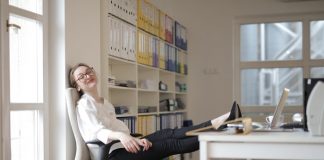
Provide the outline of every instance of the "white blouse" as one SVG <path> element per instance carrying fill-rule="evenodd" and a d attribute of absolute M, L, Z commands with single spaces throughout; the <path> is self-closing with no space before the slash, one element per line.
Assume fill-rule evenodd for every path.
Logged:
<path fill-rule="evenodd" d="M 107 144 L 113 140 L 109 138 L 109 131 L 117 131 L 125 133 L 130 135 L 130 132 L 128 128 L 123 122 L 116 118 L 115 110 L 112 104 L 105 99 L 104 104 L 98 103 L 89 95 L 83 94 L 78 102 L 76 110 L 77 118 L 78 123 L 81 134 L 85 142 L 94 140 L 98 139 L 104 143 Z"/>

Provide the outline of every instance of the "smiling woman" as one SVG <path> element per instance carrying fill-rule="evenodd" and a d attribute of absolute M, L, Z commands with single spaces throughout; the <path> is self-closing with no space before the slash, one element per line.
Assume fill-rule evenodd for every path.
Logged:
<path fill-rule="evenodd" d="M 111 103 L 99 95 L 97 88 L 98 79 L 96 74 L 92 67 L 83 63 L 79 63 L 72 68 L 69 75 L 71 85 L 75 87 L 81 95 L 76 108 L 77 119 L 80 132 L 85 142 L 98 142 L 99 146 L 100 160 L 128 159 L 137 160 L 144 160 L 161 159 L 171 155 L 192 152 L 199 149 L 199 143 L 197 137 L 188 136 L 185 134 L 189 131 L 210 126 L 217 129 L 222 125 L 225 120 L 229 120 L 229 113 L 228 113 L 216 118 L 194 126 L 172 129 L 162 129 L 147 135 L 141 138 L 132 137 L 130 130 L 127 125 L 117 118 L 114 107 Z M 90 153 L 94 155 L 96 153 Z"/>

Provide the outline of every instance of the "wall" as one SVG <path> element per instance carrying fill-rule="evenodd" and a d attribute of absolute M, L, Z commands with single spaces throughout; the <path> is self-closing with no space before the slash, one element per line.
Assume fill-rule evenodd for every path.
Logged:
<path fill-rule="evenodd" d="M 76 64 L 81 62 L 86 63 L 94 67 L 97 72 L 100 73 L 100 1 L 86 0 L 65 0 L 65 6 L 66 4 L 65 13 L 66 41 L 65 45 L 66 59 L 66 66 L 65 70 L 67 75 L 70 67 Z M 68 143 L 66 144 L 73 146 L 71 143 L 75 144 L 72 136 L 72 132 L 66 135 L 71 139 L 67 139 Z M 67 152 L 67 160 L 73 159 L 74 155 L 74 150 L 69 151 L 71 152 Z M 66 122 L 69 129 L 69 121 L 67 120 Z M 66 81 L 66 87 L 68 84 Z"/>
<path fill-rule="evenodd" d="M 100 72 L 100 10 L 100 1 L 84 0 L 66 0 L 66 35 L 66 61 L 68 65 L 73 65 L 80 62 L 83 62 L 93 66 L 97 72 Z"/>
<path fill-rule="evenodd" d="M 49 159 L 54 160 L 69 160 L 74 159 L 75 151 L 75 143 L 67 115 L 65 104 L 65 88 L 68 87 L 67 78 L 67 74 L 71 66 L 79 62 L 87 63 L 95 68 L 97 72 L 100 72 L 100 1 L 86 0 L 49 0 L 50 15 L 49 28 L 50 33 L 49 50 L 49 79 L 50 87 L 49 91 L 50 103 L 49 108 L 50 118 Z"/>

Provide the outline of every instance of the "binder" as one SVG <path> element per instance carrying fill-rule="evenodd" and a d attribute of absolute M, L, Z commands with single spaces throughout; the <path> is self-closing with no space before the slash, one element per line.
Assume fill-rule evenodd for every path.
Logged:
<path fill-rule="evenodd" d="M 159 55 L 158 51 L 159 45 L 159 39 L 155 37 L 154 38 L 154 44 L 153 53 L 154 57 L 152 58 L 154 58 L 153 63 L 154 61 L 153 66 L 154 67 L 159 67 Z"/>
<path fill-rule="evenodd" d="M 143 28 L 143 24 L 142 26 L 143 22 L 143 14 L 142 10 L 143 6 L 143 1 L 145 0 L 137 0 L 137 25 L 139 28 Z"/>
<path fill-rule="evenodd" d="M 139 29 L 137 32 L 137 43 L 136 41 L 137 45 L 137 53 L 136 58 L 137 56 L 137 62 L 142 64 L 144 62 L 142 62 L 143 46 L 143 38 L 142 38 L 143 36 L 141 31 Z"/>
<path fill-rule="evenodd" d="M 159 68 L 164 69 L 166 69 L 165 64 L 165 43 L 163 41 L 159 41 L 159 54 L 158 52 L 159 56 Z"/>
<path fill-rule="evenodd" d="M 113 55 L 113 21 L 111 17 L 111 16 L 106 17 L 108 18 L 108 43 L 107 41 L 108 45 L 108 53 L 109 55 Z"/>
<path fill-rule="evenodd" d="M 121 50 L 121 35 L 122 37 L 121 32 L 122 34 L 121 29 L 121 25 L 120 20 L 119 22 L 116 18 L 115 21 L 115 29 L 116 33 L 115 46 L 115 54 L 117 57 L 121 57 L 121 52 L 120 54 Z"/>
<path fill-rule="evenodd" d="M 165 20 L 166 25 L 165 30 L 166 28 L 165 33 L 165 40 L 169 43 L 173 44 L 174 28 L 174 21 L 170 16 L 166 15 L 165 18 L 166 22 Z"/>
<path fill-rule="evenodd" d="M 168 70 L 169 70 L 169 45 L 165 43 L 164 48 L 165 46 L 165 69 Z"/>
<path fill-rule="evenodd" d="M 184 54 L 184 74 L 187 75 L 188 73 L 188 58 L 186 54 Z"/>
<path fill-rule="evenodd" d="M 130 54 L 130 57 L 132 61 L 136 61 L 136 27 L 133 26 L 131 29 L 130 33 L 131 35 L 130 46 L 129 48 L 130 52 L 129 50 Z"/>
<path fill-rule="evenodd" d="M 184 50 L 187 50 L 187 41 L 186 32 L 186 28 L 178 22 L 176 20 L 175 22 L 175 45 L 180 48 Z"/>
<path fill-rule="evenodd" d="M 120 29 L 121 33 L 119 34 L 121 34 L 120 45 L 120 58 L 127 59 L 128 59 L 128 51 L 127 53 L 128 39 L 129 39 L 128 36 L 128 26 L 126 24 L 122 23 L 120 23 L 121 28 Z"/>
<path fill-rule="evenodd" d="M 119 27 L 117 22 L 112 16 L 113 28 L 113 37 L 112 41 L 113 45 L 113 52 L 112 54 L 117 57 L 119 56 L 118 51 L 118 43 L 119 37 L 118 39 L 119 35 L 118 28 Z"/>
<path fill-rule="evenodd" d="M 186 60 L 185 60 L 187 56 L 186 53 L 179 49 L 177 49 L 177 72 L 181 74 L 185 74 L 185 70 Z"/>
<path fill-rule="evenodd" d="M 175 51 L 175 72 L 180 73 L 180 68 L 179 55 L 180 52 L 177 48 Z"/>
<path fill-rule="evenodd" d="M 175 45 L 180 48 L 181 48 L 182 44 L 181 46 L 181 30 L 182 28 L 179 22 L 175 21 Z"/>
<path fill-rule="evenodd" d="M 165 34 L 166 36 L 165 29 L 165 19 L 166 21 L 165 13 L 160 10 L 159 13 L 160 14 L 159 19 L 160 19 L 159 22 L 159 37 L 164 40 L 165 40 Z"/>
<path fill-rule="evenodd" d="M 156 7 L 154 7 L 154 17 L 153 30 L 153 34 L 157 36 L 159 36 L 159 28 L 160 18 L 159 20 L 160 12 L 159 14 L 160 10 Z"/>
<path fill-rule="evenodd" d="M 181 43 L 181 47 L 180 48 L 184 50 L 187 50 L 187 30 L 183 25 L 181 31 L 180 35 Z"/>
<path fill-rule="evenodd" d="M 151 35 L 147 35 L 148 39 L 148 53 L 147 51 L 148 55 L 148 59 L 147 60 L 148 64 L 146 65 L 153 66 L 153 37 Z"/>
<path fill-rule="evenodd" d="M 136 25 L 137 13 L 136 9 L 136 5 L 137 3 L 133 0 L 108 0 L 106 2 L 108 6 L 108 13 L 109 13 L 126 21 L 134 25 Z"/>
<path fill-rule="evenodd" d="M 144 42 L 143 46 L 144 46 L 143 62 L 145 62 L 142 64 L 148 65 L 149 63 L 149 38 L 148 34 L 147 34 L 144 32 L 143 31 L 144 37 Z"/>

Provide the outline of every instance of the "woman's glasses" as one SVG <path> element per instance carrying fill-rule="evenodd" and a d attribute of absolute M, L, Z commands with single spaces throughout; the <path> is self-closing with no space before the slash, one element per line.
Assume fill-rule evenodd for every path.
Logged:
<path fill-rule="evenodd" d="M 83 73 L 79 74 L 79 75 L 76 81 L 84 81 L 87 75 L 88 76 L 94 75 L 94 71 L 92 66 L 91 68 L 88 68 L 85 73 Z"/>

